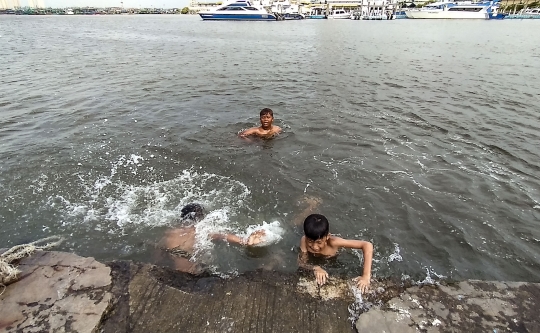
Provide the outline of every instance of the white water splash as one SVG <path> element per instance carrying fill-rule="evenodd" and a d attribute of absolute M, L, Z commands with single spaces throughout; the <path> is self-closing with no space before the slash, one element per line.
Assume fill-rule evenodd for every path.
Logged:
<path fill-rule="evenodd" d="M 394 243 L 395 248 L 393 253 L 388 257 L 388 262 L 396 261 L 400 262 L 403 261 L 402 257 L 400 254 L 400 249 L 398 244 L 396 243 Z"/>
<path fill-rule="evenodd" d="M 374 306 L 374 304 L 370 302 L 364 302 L 361 290 L 355 285 L 357 284 L 349 280 L 349 287 L 355 299 L 353 303 L 348 306 L 349 315 L 348 319 L 353 326 L 355 324 L 361 314 L 366 312 Z"/>
<path fill-rule="evenodd" d="M 446 278 L 446 276 L 437 273 L 430 267 L 425 267 L 426 273 L 426 277 L 422 280 L 416 281 L 416 284 L 420 285 L 424 285 L 428 284 L 430 285 L 439 284 L 438 280 L 440 280 Z"/>
<path fill-rule="evenodd" d="M 169 180 L 147 184 L 126 184 L 119 175 L 127 173 L 137 174 L 138 170 L 145 167 L 143 157 L 131 153 L 130 157 L 120 156 L 116 161 L 111 163 L 109 174 L 96 175 L 90 174 L 79 174 L 80 185 L 86 195 L 80 198 L 69 198 L 59 195 L 49 197 L 48 204 L 65 213 L 73 224 L 94 222 L 99 229 L 120 232 L 127 226 L 147 226 L 151 227 L 171 225 L 178 219 L 182 207 L 191 202 L 198 202 L 209 209 L 223 210 L 230 212 L 242 206 L 251 192 L 244 184 L 230 178 L 194 169 L 182 170 L 177 177 Z"/>
<path fill-rule="evenodd" d="M 256 246 L 266 246 L 277 243 L 281 240 L 285 232 L 285 231 L 278 221 L 274 221 L 269 223 L 263 221 L 262 224 L 254 225 L 249 226 L 244 232 L 240 234 L 240 236 L 247 237 L 252 233 L 256 231 L 263 230 L 265 231 L 264 241 Z"/>

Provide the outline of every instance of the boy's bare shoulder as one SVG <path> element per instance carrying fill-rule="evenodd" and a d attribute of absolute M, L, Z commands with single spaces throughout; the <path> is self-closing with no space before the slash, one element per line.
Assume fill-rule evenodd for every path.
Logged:
<path fill-rule="evenodd" d="M 300 246 L 301 252 L 307 252 L 306 240 L 306 236 L 305 235 L 303 236 L 302 237 L 300 241 Z"/>
<path fill-rule="evenodd" d="M 343 246 L 345 239 L 342 238 L 337 236 L 331 235 L 328 239 L 328 245 L 332 246 L 333 247 L 339 247 Z"/>

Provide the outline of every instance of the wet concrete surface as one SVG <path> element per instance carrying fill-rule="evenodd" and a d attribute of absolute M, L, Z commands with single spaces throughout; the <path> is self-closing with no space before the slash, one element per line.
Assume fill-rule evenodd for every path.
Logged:
<path fill-rule="evenodd" d="M 388 333 L 415 332 L 490 332 L 494 333 L 507 332 L 540 332 L 540 321 L 537 314 L 540 303 L 540 284 L 513 282 L 479 281 L 470 280 L 447 285 L 430 285 L 407 288 L 405 292 L 398 296 L 360 316 L 355 328 L 360 332 L 384 332 Z"/>
<path fill-rule="evenodd" d="M 110 263 L 116 285 L 120 281 L 129 281 L 127 288 L 119 288 L 113 291 L 115 301 L 101 328 L 101 332 L 294 332 L 353 332 L 352 324 L 349 320 L 348 306 L 354 299 L 345 292 L 334 297 L 314 297 L 310 294 L 298 291 L 299 276 L 265 271 L 250 272 L 231 279 L 222 279 L 212 275 L 193 276 L 158 267 L 122 262 Z M 346 290 L 339 289 L 340 294 Z"/>
<path fill-rule="evenodd" d="M 36 252 L 31 256 L 20 261 L 17 265 L 21 272 L 17 281 L 8 285 L 0 296 L 0 332 L 94 332 L 98 327 L 103 315 L 110 306 L 112 295 L 109 291 L 111 284 L 110 268 L 92 258 L 84 258 L 71 253 L 57 252 Z"/>
<path fill-rule="evenodd" d="M 371 291 L 360 300 L 353 292 L 350 281 L 333 277 L 324 287 L 317 286 L 312 276 L 303 272 L 288 274 L 271 271 L 255 271 L 226 279 L 208 274 L 195 276 L 152 265 L 125 261 L 117 261 L 104 264 L 68 253 L 54 252 L 40 252 L 17 263 L 22 272 L 20 280 L 7 286 L 0 298 L 0 332 L 232 332 L 322 332 L 326 333 L 367 332 L 403 333 L 410 332 L 540 332 L 540 323 L 537 312 L 540 307 L 540 284 L 515 282 L 465 281 L 440 285 L 412 285 L 390 280 L 372 282 Z"/>

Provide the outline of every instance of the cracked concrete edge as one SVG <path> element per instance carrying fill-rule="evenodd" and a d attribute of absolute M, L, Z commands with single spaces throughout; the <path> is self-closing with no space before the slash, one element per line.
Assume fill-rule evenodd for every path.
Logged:
<path fill-rule="evenodd" d="M 509 330 L 519 332 L 540 332 L 540 326 L 536 311 L 540 304 L 540 285 L 535 283 L 487 281 L 472 280 L 438 285 L 415 286 L 399 281 L 384 280 L 372 282 L 372 292 L 364 296 L 364 304 L 374 305 L 369 309 L 360 309 L 361 313 L 355 325 L 358 332 L 444 332 L 457 331 L 479 332 L 486 329 L 495 330 Z M 94 286 L 105 292 L 110 292 L 111 296 L 103 296 L 100 301 L 106 300 L 99 323 L 91 332 L 108 332 L 107 326 L 112 322 L 111 318 L 120 318 L 116 331 L 131 331 L 129 320 L 124 320 L 131 315 L 129 305 L 129 289 L 133 278 L 142 272 L 150 270 L 157 266 L 127 261 L 116 261 L 107 263 L 111 279 L 109 283 L 99 282 Z M 319 299 L 330 300 L 334 298 L 351 299 L 349 280 L 336 278 L 323 288 L 316 287 L 313 280 L 300 274 L 288 274 L 298 292 L 307 293 Z M 22 267 L 30 269 L 32 261 L 46 260 L 39 263 L 39 269 L 71 267 L 70 265 L 64 265 L 53 257 L 43 258 L 46 252 L 39 252 L 36 257 L 21 262 Z M 85 263 L 92 268 L 103 265 L 92 258 L 82 258 L 70 253 L 76 262 Z M 89 292 L 88 288 L 76 288 L 70 291 L 75 296 Z M 55 316 L 56 323 L 66 325 L 67 319 Z M 87 282 L 92 282 L 90 277 Z"/>
<path fill-rule="evenodd" d="M 1 296 L 2 306 L 2 316 L 0 316 L 0 332 L 31 332 L 54 331 L 93 332 L 98 325 L 104 311 L 110 305 L 111 295 L 107 290 L 111 283 L 109 267 L 90 258 L 83 258 L 71 253 L 50 251 L 38 251 L 31 256 L 22 259 L 17 263 L 21 273 L 18 280 L 7 286 L 5 293 Z"/>
<path fill-rule="evenodd" d="M 469 280 L 453 284 L 441 285 L 417 286 L 408 288 L 400 295 L 360 316 L 356 324 L 357 332 L 385 332 L 389 333 L 406 332 L 482 332 L 486 331 L 497 332 L 507 331 L 518 332 L 540 332 L 540 323 L 537 317 L 536 310 L 540 304 L 540 284 L 517 282 L 506 282 Z"/>

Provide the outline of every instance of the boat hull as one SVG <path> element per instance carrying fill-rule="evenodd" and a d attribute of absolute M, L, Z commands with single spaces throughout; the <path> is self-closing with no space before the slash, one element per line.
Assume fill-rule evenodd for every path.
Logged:
<path fill-rule="evenodd" d="M 283 20 L 301 20 L 307 18 L 303 15 L 298 13 L 290 14 L 292 13 L 287 13 L 282 15 Z"/>
<path fill-rule="evenodd" d="M 407 18 L 414 19 L 489 19 L 489 14 L 486 12 L 475 12 L 453 11 L 406 11 L 405 13 Z"/>
<path fill-rule="evenodd" d="M 335 15 L 329 15 L 328 18 L 333 19 L 350 19 L 351 14 L 339 14 Z"/>
<path fill-rule="evenodd" d="M 200 17 L 204 20 L 212 20 L 221 21 L 225 20 L 236 21 L 276 21 L 277 19 L 275 15 L 271 14 L 245 14 L 215 13 L 199 13 Z"/>

